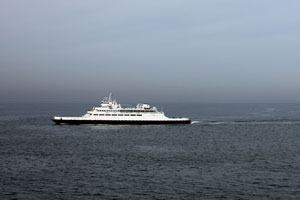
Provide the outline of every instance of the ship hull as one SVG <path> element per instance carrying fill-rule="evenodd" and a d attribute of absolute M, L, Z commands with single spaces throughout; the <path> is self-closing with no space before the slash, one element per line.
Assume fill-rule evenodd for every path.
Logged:
<path fill-rule="evenodd" d="M 167 124 L 190 124 L 191 122 L 191 120 L 74 120 L 56 119 L 52 118 L 52 121 L 56 123 L 57 124 L 67 124 L 72 125 L 91 124 L 104 124 L 127 125 L 125 124 L 132 125 L 144 125 Z"/>

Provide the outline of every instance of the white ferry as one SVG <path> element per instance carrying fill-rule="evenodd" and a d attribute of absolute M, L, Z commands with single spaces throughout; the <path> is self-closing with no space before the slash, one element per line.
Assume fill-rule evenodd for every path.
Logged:
<path fill-rule="evenodd" d="M 51 119 L 57 124 L 72 124 L 76 125 L 83 124 L 190 124 L 191 120 L 188 118 L 169 118 L 164 115 L 164 112 L 160 111 L 155 107 L 151 107 L 150 105 L 146 104 L 137 104 L 137 106 L 132 108 L 122 108 L 120 104 L 118 104 L 116 100 L 113 100 L 110 93 L 109 97 L 105 97 L 101 102 L 101 107 L 94 107 L 81 117 L 61 117 L 55 116 Z"/>

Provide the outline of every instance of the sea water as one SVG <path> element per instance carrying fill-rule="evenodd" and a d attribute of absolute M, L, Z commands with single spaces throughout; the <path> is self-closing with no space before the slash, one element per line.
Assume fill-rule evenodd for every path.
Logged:
<path fill-rule="evenodd" d="M 192 118 L 193 124 L 189 125 L 63 125 L 54 125 L 50 116 L 57 115 L 70 116 L 83 114 L 95 104 L 84 103 L 62 104 L 51 104 L 0 104 L 0 199 L 140 199 L 277 199 L 300 199 L 300 104 L 208 104 L 203 103 L 171 104 L 155 104 L 164 110 L 167 116 L 179 116 Z"/>

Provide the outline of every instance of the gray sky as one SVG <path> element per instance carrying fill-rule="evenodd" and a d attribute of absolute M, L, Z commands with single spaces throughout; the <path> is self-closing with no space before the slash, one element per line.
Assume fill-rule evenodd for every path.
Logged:
<path fill-rule="evenodd" d="M 28 0 L 24 1 L 2 0 L 0 6 L 0 101 L 95 101 L 112 91 L 120 101 L 172 101 L 229 102 L 300 102 L 300 0 L 281 1 L 273 0 L 225 0 L 155 0 L 151 1 L 141 0 L 74 0 L 70 1 L 52 0 Z"/>

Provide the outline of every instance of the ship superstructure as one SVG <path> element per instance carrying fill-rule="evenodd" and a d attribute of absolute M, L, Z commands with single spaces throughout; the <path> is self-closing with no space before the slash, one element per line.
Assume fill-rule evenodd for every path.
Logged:
<path fill-rule="evenodd" d="M 109 97 L 105 97 L 101 102 L 100 107 L 94 107 L 81 117 L 58 117 L 56 116 L 51 119 L 57 124 L 187 124 L 191 123 L 191 120 L 187 118 L 169 118 L 164 115 L 164 112 L 160 111 L 155 107 L 152 107 L 148 104 L 139 104 L 135 107 L 128 108 L 124 108 L 113 99 L 110 93 Z"/>

